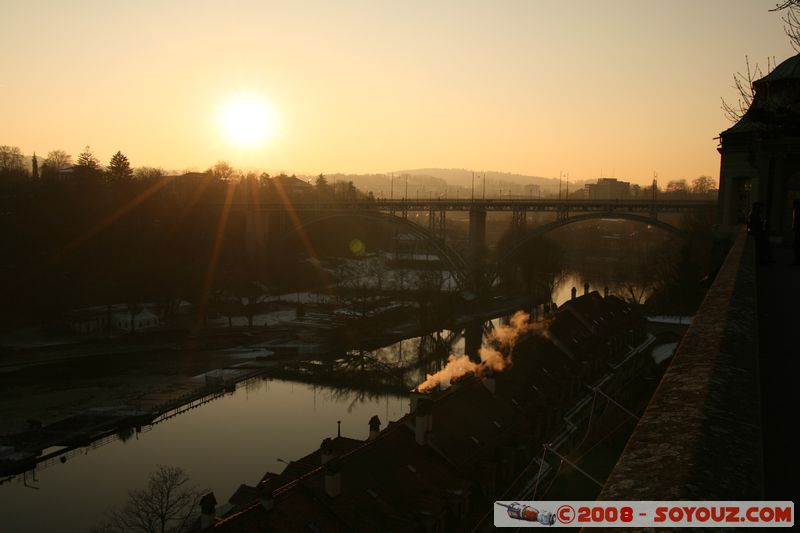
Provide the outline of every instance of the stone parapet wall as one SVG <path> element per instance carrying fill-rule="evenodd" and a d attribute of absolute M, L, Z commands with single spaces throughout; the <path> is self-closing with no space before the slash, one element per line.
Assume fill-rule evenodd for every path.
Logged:
<path fill-rule="evenodd" d="M 604 500 L 757 500 L 763 497 L 762 441 L 758 359 L 757 295 L 754 244 L 742 231 L 738 236 L 677 350 L 672 362 L 598 498 Z"/>

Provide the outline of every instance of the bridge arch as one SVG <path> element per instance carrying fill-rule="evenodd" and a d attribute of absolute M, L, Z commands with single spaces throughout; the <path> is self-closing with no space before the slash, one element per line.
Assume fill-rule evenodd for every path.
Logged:
<path fill-rule="evenodd" d="M 454 249 L 438 238 L 424 227 L 407 219 L 388 213 L 373 211 L 335 211 L 311 218 L 300 220 L 300 225 L 293 225 L 284 236 L 283 241 L 299 236 L 301 231 L 316 225 L 340 218 L 355 219 L 364 219 L 374 222 L 383 222 L 395 225 L 422 239 L 430 245 L 436 255 L 445 263 L 447 270 L 451 272 L 459 287 L 463 286 L 467 265 L 463 257 Z"/>
<path fill-rule="evenodd" d="M 632 213 L 612 212 L 592 212 L 567 217 L 535 227 L 496 261 L 491 278 L 498 276 L 496 265 L 500 265 L 512 259 L 517 252 L 539 237 L 554 230 L 570 224 L 596 219 L 628 220 L 656 227 L 684 239 L 688 236 L 686 232 L 675 226 L 652 217 Z"/>

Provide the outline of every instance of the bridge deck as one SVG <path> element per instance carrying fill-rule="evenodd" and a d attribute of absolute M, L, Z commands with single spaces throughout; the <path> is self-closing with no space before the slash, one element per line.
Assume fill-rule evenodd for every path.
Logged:
<path fill-rule="evenodd" d="M 300 199 L 292 200 L 292 208 L 299 211 L 366 210 L 393 211 L 397 212 L 442 210 L 449 211 L 515 211 L 519 210 L 539 211 L 634 212 L 682 213 L 712 209 L 716 206 L 716 201 L 700 200 L 603 200 L 513 199 L 477 199 L 409 198 L 407 199 L 385 199 L 325 202 L 309 201 Z M 281 202 L 270 202 L 259 204 L 242 204 L 238 207 L 252 206 L 262 210 L 286 210 L 286 205 Z"/>

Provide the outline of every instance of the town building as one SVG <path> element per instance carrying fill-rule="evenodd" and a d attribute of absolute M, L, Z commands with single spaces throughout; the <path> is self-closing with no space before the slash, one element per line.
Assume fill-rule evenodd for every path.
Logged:
<path fill-rule="evenodd" d="M 294 176 L 287 176 L 282 174 L 277 176 L 272 177 L 268 184 L 276 190 L 283 192 L 289 197 L 300 196 L 312 193 L 314 189 L 313 185 L 304 180 L 298 178 Z"/>
<path fill-rule="evenodd" d="M 97 306 L 79 309 L 70 312 L 65 319 L 66 324 L 72 332 L 85 335 L 101 332 L 107 330 L 136 331 L 156 328 L 161 325 L 160 317 L 153 312 L 154 304 L 147 304 L 136 311 L 132 318 L 128 304 L 114 304 L 106 306 Z M 181 302 L 185 306 L 188 302 Z"/>
<path fill-rule="evenodd" d="M 224 505 L 218 505 L 212 493 L 205 497 L 198 529 L 238 532 L 273 531 L 463 531 L 491 524 L 494 500 L 529 497 L 534 485 L 553 472 L 557 458 L 543 458 L 543 444 L 564 455 L 591 438 L 591 420 L 600 421 L 606 413 L 595 412 L 594 387 L 621 398 L 630 382 L 647 362 L 646 349 L 654 339 L 645 332 L 645 320 L 633 306 L 613 296 L 602 296 L 585 288 L 583 296 L 576 296 L 556 311 L 546 335 L 523 336 L 515 349 L 513 366 L 504 372 L 465 377 L 446 387 L 427 392 L 411 391 L 409 413 L 383 430 L 377 415 L 369 420 L 369 435 L 364 441 L 338 435 L 324 440 L 316 451 L 289 463 L 281 473 L 266 473 L 256 486 L 242 485 Z"/>
<path fill-rule="evenodd" d="M 597 200 L 620 199 L 625 199 L 630 197 L 631 191 L 631 184 L 628 182 L 620 181 L 615 178 L 599 178 L 596 183 L 586 183 L 583 188 L 575 192 L 572 196 L 579 199 Z"/>
<path fill-rule="evenodd" d="M 161 324 L 158 316 L 145 308 L 135 313 L 125 312 L 115 313 L 112 317 L 112 325 L 116 328 L 123 331 L 138 331 L 156 328 Z"/>
<path fill-rule="evenodd" d="M 791 230 L 791 208 L 793 200 L 800 198 L 800 53 L 784 61 L 767 75 L 753 83 L 755 94 L 749 108 L 736 124 L 721 133 L 718 151 L 721 155 L 718 221 L 720 234 L 730 236 L 744 223 L 754 202 L 762 202 L 767 233 L 775 240 L 789 240 Z"/>

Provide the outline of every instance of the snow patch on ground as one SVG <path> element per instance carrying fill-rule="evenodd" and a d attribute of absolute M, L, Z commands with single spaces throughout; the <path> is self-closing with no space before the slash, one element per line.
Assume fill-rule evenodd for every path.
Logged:
<path fill-rule="evenodd" d="M 659 364 L 664 361 L 668 359 L 673 355 L 676 348 L 678 344 L 676 341 L 671 343 L 663 344 L 655 347 L 652 352 L 652 356 L 656 364 Z"/>
<path fill-rule="evenodd" d="M 687 325 L 691 324 L 693 317 L 691 316 L 683 316 L 661 315 L 656 316 L 648 316 L 647 319 L 650 322 L 672 324 Z"/>

